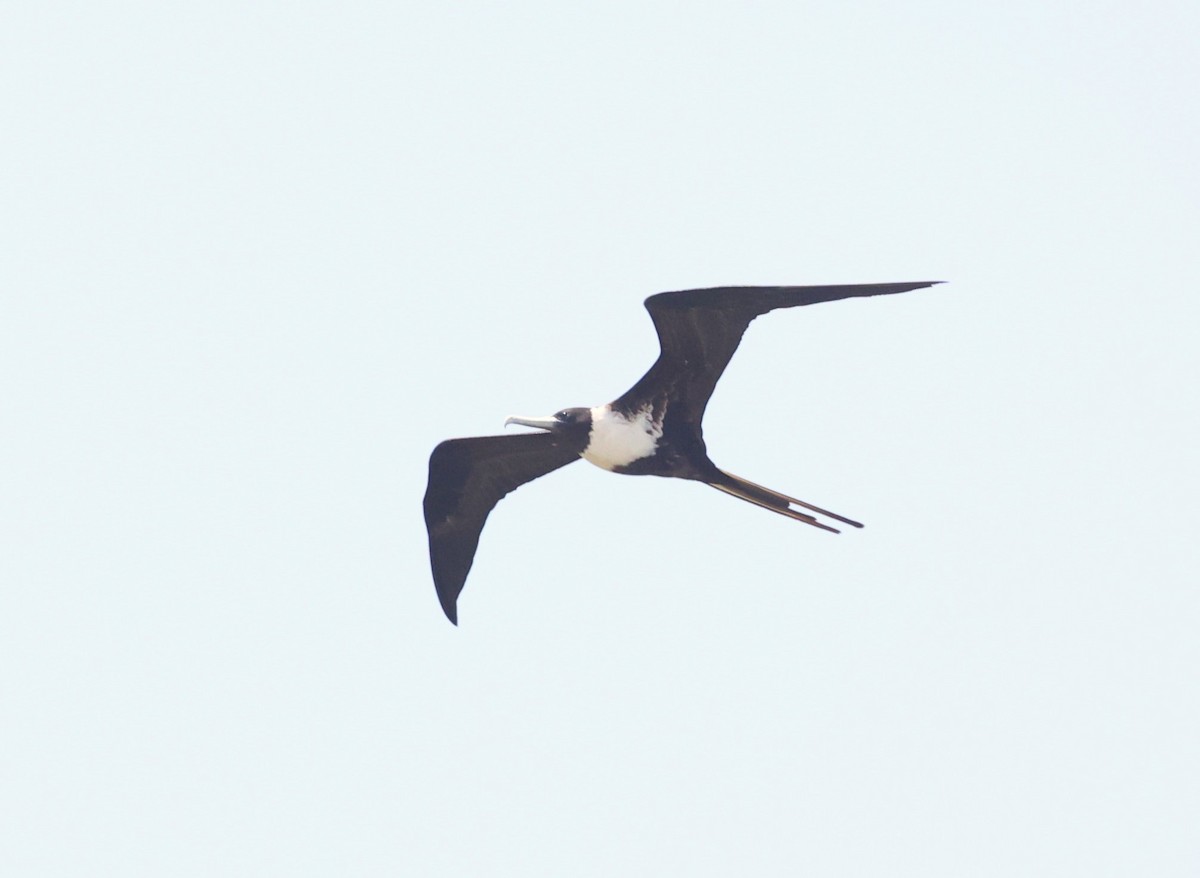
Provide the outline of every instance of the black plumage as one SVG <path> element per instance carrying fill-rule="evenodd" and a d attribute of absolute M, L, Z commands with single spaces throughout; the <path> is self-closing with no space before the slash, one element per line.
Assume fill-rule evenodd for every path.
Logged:
<path fill-rule="evenodd" d="M 579 459 L 579 450 L 575 445 L 552 433 L 534 433 L 453 439 L 442 442 L 435 449 L 429 461 L 429 482 L 424 501 L 424 510 L 429 539 L 431 562 L 440 602 L 448 618 L 457 625 L 456 602 L 471 567 L 482 529 L 490 512 L 501 499 L 519 486 Z"/>
<path fill-rule="evenodd" d="M 837 531 L 816 518 L 813 512 L 859 528 L 862 524 L 722 471 L 708 458 L 702 431 L 702 417 L 715 387 L 752 319 L 773 310 L 849 298 L 902 293 L 938 282 L 792 287 L 727 287 L 660 293 L 644 301 L 659 336 L 660 354 L 653 366 L 631 389 L 606 407 L 564 409 L 551 418 L 512 418 L 508 421 L 533 426 L 548 432 L 446 440 L 438 445 L 431 457 L 424 505 L 433 575 L 439 599 L 448 618 L 457 624 L 457 600 L 469 572 L 486 517 L 503 496 L 525 483 L 583 457 L 598 465 L 622 474 L 655 475 L 696 480 L 764 508 L 828 531 Z"/>

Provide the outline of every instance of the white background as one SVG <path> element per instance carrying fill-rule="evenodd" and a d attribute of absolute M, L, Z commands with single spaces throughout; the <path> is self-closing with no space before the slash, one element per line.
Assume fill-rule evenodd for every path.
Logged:
<path fill-rule="evenodd" d="M 1197 246 L 1200 241 L 1199 9 L 1193 2 L 815 3 L 18 3 L 6 3 L 0 33 L 0 440 L 0 870 L 10 876 L 435 875 L 1195 876 L 1200 870 L 1200 597 L 1197 592 Z M 709 409 L 706 440 L 718 465 L 866 522 L 865 531 L 826 535 L 691 483 L 614 477 L 581 463 L 517 491 L 493 513 L 452 628 L 434 598 L 420 506 L 429 451 L 444 437 L 499 432 L 505 416 L 604 402 L 622 393 L 654 359 L 657 341 L 640 301 L 658 290 L 717 285 L 927 280 L 951 281 L 930 291 L 774 313 L 753 325 Z"/>

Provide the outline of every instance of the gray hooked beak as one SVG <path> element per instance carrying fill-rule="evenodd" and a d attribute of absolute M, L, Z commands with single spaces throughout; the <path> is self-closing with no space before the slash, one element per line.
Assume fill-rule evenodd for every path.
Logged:
<path fill-rule="evenodd" d="M 544 430 L 556 430 L 560 425 L 555 417 L 525 417 L 513 416 L 507 418 L 505 422 L 505 428 L 511 424 L 516 424 Z"/>

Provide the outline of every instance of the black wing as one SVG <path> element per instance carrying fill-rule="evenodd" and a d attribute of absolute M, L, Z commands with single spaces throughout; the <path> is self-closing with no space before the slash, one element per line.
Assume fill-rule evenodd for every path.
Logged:
<path fill-rule="evenodd" d="M 490 512 L 503 497 L 520 486 L 578 459 L 578 453 L 565 445 L 559 437 L 549 433 L 534 433 L 446 440 L 437 446 L 430 457 L 428 486 L 424 499 L 424 510 L 429 539 L 432 572 L 441 605 L 450 621 L 457 625 L 456 603 L 472 564 L 482 529 Z"/>
<path fill-rule="evenodd" d="M 666 418 L 677 423 L 699 424 L 716 384 L 729 362 L 750 322 L 756 317 L 776 309 L 806 305 L 848 298 L 900 293 L 933 285 L 936 281 L 853 285 L 758 287 L 725 287 L 668 292 L 650 296 L 644 303 L 654 323 L 662 351 L 651 369 L 614 404 L 628 412 L 635 411 L 664 392 L 671 398 Z"/>

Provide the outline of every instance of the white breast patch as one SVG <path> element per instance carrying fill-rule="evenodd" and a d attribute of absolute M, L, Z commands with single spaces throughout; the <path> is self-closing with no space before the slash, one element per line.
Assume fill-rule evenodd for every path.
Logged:
<path fill-rule="evenodd" d="M 590 443 L 581 455 L 587 461 L 606 470 L 626 466 L 635 461 L 653 455 L 657 447 L 657 441 L 662 435 L 662 423 L 652 420 L 650 407 L 643 408 L 632 419 L 614 411 L 607 405 L 591 408 L 592 425 Z"/>

